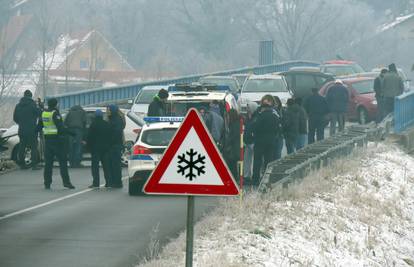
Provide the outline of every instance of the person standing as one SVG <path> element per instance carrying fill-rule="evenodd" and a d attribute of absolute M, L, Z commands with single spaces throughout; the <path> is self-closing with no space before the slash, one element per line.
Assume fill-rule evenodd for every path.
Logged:
<path fill-rule="evenodd" d="M 375 96 L 377 103 L 377 115 L 376 122 L 378 123 L 382 121 L 384 117 L 384 92 L 383 88 L 384 80 L 384 75 L 389 71 L 386 69 L 382 69 L 378 77 L 375 78 L 374 82 L 374 86 Z"/>
<path fill-rule="evenodd" d="M 32 169 L 35 170 L 41 169 L 36 165 L 39 163 L 38 140 L 38 123 L 41 112 L 32 98 L 32 93 L 30 90 L 26 90 L 23 97 L 16 106 L 13 115 L 13 120 L 18 124 L 19 128 L 18 127 L 19 144 L 17 158 L 17 162 L 21 169 L 25 169 L 31 166 L 28 166 L 26 166 L 25 157 L 27 147 L 31 149 L 31 159 L 32 163 L 31 165 Z"/>
<path fill-rule="evenodd" d="M 329 114 L 329 109 L 325 98 L 321 96 L 318 92 L 318 88 L 312 88 L 312 94 L 306 101 L 305 105 L 305 109 L 309 118 L 308 129 L 308 144 L 311 144 L 315 142 L 315 133 L 317 141 L 324 140 L 324 129 L 326 125 L 326 121 L 325 117 Z"/>
<path fill-rule="evenodd" d="M 101 162 L 103 169 L 105 181 L 105 187 L 109 186 L 111 181 L 110 174 L 110 161 L 109 154 L 111 146 L 109 142 L 111 138 L 111 129 L 109 123 L 103 119 L 103 113 L 99 108 L 95 112 L 95 117 L 90 126 L 88 132 L 87 139 L 87 145 L 91 152 L 92 159 L 91 160 L 91 169 L 93 180 L 92 184 L 88 187 L 91 188 L 99 187 L 100 183 L 99 162 Z"/>
<path fill-rule="evenodd" d="M 330 113 L 330 136 L 333 136 L 336 132 L 336 126 L 338 123 L 338 131 L 343 132 L 345 128 L 345 115 L 348 109 L 349 95 L 348 90 L 345 86 L 341 80 L 337 79 L 332 87 L 330 87 L 327 93 L 326 98 Z"/>
<path fill-rule="evenodd" d="M 157 117 L 162 116 L 166 116 L 166 109 L 165 104 L 169 95 L 168 91 L 164 89 L 160 89 L 158 93 L 154 97 L 148 108 L 147 116 L 151 117 L 152 116 Z"/>
<path fill-rule="evenodd" d="M 210 105 L 209 112 L 211 115 L 211 133 L 215 142 L 220 146 L 222 142 L 223 135 L 224 131 L 224 120 L 221 114 L 220 113 L 220 109 L 218 101 L 214 100 Z"/>
<path fill-rule="evenodd" d="M 62 177 L 64 187 L 71 189 L 75 188 L 71 183 L 68 171 L 67 160 L 67 152 L 65 148 L 65 137 L 69 132 L 65 127 L 58 109 L 58 102 L 56 98 L 52 98 L 48 100 L 48 109 L 42 112 L 41 127 L 43 130 L 45 141 L 45 156 L 44 179 L 44 183 L 45 189 L 49 189 L 52 182 L 52 175 L 54 158 L 56 157 L 59 163 L 61 177 Z"/>
<path fill-rule="evenodd" d="M 122 148 L 123 150 L 124 136 L 123 131 L 125 127 L 125 122 L 122 118 L 118 106 L 114 105 L 110 105 L 107 109 L 108 119 L 109 117 L 109 123 L 111 130 L 110 139 L 109 141 L 111 146 L 109 151 L 110 155 L 110 177 L 111 181 L 108 185 L 108 187 L 118 188 L 122 188 L 122 179 L 121 158 Z"/>
<path fill-rule="evenodd" d="M 65 119 L 64 123 L 65 125 L 73 135 L 69 137 L 69 162 L 71 167 L 75 168 L 82 167 L 81 163 L 82 159 L 82 141 L 84 137 L 86 126 L 86 113 L 84 109 L 79 105 L 74 105 L 76 106 L 71 107 Z"/>
<path fill-rule="evenodd" d="M 274 160 L 275 155 L 276 137 L 281 135 L 280 118 L 278 114 L 274 108 L 274 101 L 273 96 L 269 95 L 265 95 L 261 100 L 261 104 L 259 113 L 258 113 L 256 121 L 253 124 L 252 128 L 254 140 L 254 151 L 253 174 L 253 184 L 257 186 L 260 184 L 262 166 L 266 167 L 268 163 Z"/>
<path fill-rule="evenodd" d="M 283 121 L 283 131 L 284 133 L 287 152 L 287 154 L 290 154 L 295 152 L 297 140 L 299 136 L 299 113 L 300 111 L 298 107 L 292 98 L 291 98 L 287 100 L 287 108 L 284 114 Z"/>
<path fill-rule="evenodd" d="M 252 177 L 253 160 L 254 148 L 254 139 L 252 129 L 254 123 L 257 117 L 257 111 L 258 106 L 256 102 L 251 101 L 247 103 L 247 115 L 246 115 L 243 139 L 245 145 L 244 148 L 243 174 L 246 182 L 247 180 L 251 181 Z"/>
<path fill-rule="evenodd" d="M 224 151 L 225 158 L 228 166 L 234 178 L 239 182 L 239 178 L 237 165 L 240 158 L 240 118 L 238 112 L 234 109 L 230 109 L 228 115 L 229 123 L 228 128 L 229 126 L 228 136 L 226 140 Z"/>
<path fill-rule="evenodd" d="M 394 98 L 402 94 L 404 90 L 404 83 L 402 79 L 398 74 L 398 72 L 395 64 L 393 62 L 389 67 L 388 66 L 389 70 L 388 72 L 384 74 L 383 83 L 383 88 L 384 104 L 385 108 L 384 117 L 394 111 Z"/>
<path fill-rule="evenodd" d="M 277 160 L 281 158 L 282 157 L 282 153 L 284 141 L 284 137 L 282 131 L 277 137 L 276 135 L 275 146 L 275 155 L 274 159 Z M 277 96 L 273 96 L 274 102 L 274 108 L 281 122 L 282 120 L 283 122 L 283 118 L 285 111 L 281 102 L 280 98 Z"/>
<path fill-rule="evenodd" d="M 298 137 L 296 143 L 296 150 L 298 150 L 304 147 L 306 143 L 308 134 L 308 119 L 307 114 L 303 106 L 302 105 L 302 98 L 295 98 L 294 100 L 299 112 L 299 122 Z"/>

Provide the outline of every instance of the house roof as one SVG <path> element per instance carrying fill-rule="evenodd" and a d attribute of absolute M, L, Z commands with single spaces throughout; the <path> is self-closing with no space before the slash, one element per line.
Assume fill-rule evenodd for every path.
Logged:
<path fill-rule="evenodd" d="M 115 52 L 130 71 L 133 71 L 134 69 L 122 56 L 104 36 L 99 31 L 93 30 L 88 31 L 81 31 L 63 35 L 60 36 L 56 47 L 48 53 L 50 69 L 58 69 L 75 51 L 88 44 L 88 42 L 93 35 L 97 35 L 106 43 L 109 48 Z"/>
<path fill-rule="evenodd" d="M 1 29 L 0 36 L 0 58 L 2 58 L 17 42 L 19 38 L 25 30 L 29 24 L 32 19 L 32 15 L 23 15 L 21 16 L 17 16 L 11 17 L 9 21 L 5 27 Z"/>

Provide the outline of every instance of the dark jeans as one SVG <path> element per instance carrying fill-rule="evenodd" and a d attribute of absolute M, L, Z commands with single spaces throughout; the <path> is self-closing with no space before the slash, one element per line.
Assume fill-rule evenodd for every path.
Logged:
<path fill-rule="evenodd" d="M 122 186 L 122 176 L 121 161 L 122 145 L 120 144 L 118 145 L 113 145 L 110 149 L 110 177 L 111 181 L 109 185 L 111 186 L 120 187 Z"/>
<path fill-rule="evenodd" d="M 384 97 L 376 97 L 377 105 L 377 111 L 376 122 L 379 123 L 383 120 L 386 114 L 385 113 L 385 101 Z"/>
<path fill-rule="evenodd" d="M 29 148 L 31 149 L 31 162 L 32 167 L 35 167 L 39 162 L 39 156 L 38 145 L 37 134 L 33 133 L 33 135 L 19 135 L 19 140 L 20 138 L 18 153 L 17 157 L 17 161 L 20 166 L 25 166 L 25 161 L 26 149 Z"/>
<path fill-rule="evenodd" d="M 343 112 L 332 112 L 330 115 L 330 136 L 331 136 L 335 135 L 336 131 L 336 124 L 338 124 L 338 130 L 339 132 L 343 132 L 345 127 L 345 113 Z"/>
<path fill-rule="evenodd" d="M 393 112 L 394 112 L 394 97 L 384 97 L 384 117 L 385 117 L 389 114 Z"/>
<path fill-rule="evenodd" d="M 296 146 L 296 138 L 292 140 L 285 139 L 286 148 L 287 150 L 287 154 L 291 154 L 295 152 Z"/>
<path fill-rule="evenodd" d="M 58 138 L 45 138 L 45 157 L 44 178 L 44 182 L 45 186 L 49 186 L 52 182 L 52 175 L 54 158 L 56 157 L 59 163 L 60 171 L 61 176 L 64 184 L 71 184 L 68 172 L 67 161 L 67 153 L 65 147 L 65 140 L 61 138 L 57 137 Z"/>
<path fill-rule="evenodd" d="M 274 160 L 274 149 L 275 145 L 273 141 L 273 144 L 269 143 L 256 143 L 254 147 L 254 153 L 253 174 L 253 182 L 255 185 L 259 185 L 261 177 L 261 173 L 262 165 L 266 168 L 267 164 L 272 161 Z"/>
<path fill-rule="evenodd" d="M 308 130 L 308 144 L 311 144 L 315 142 L 315 132 L 316 134 L 317 141 L 323 140 L 324 138 L 324 133 L 325 123 L 323 119 L 323 118 L 314 119 L 316 118 L 311 118 L 309 119 Z"/>
<path fill-rule="evenodd" d="M 79 166 L 81 162 L 82 158 L 82 148 L 83 130 L 79 128 L 71 128 L 69 129 L 73 134 L 74 135 L 69 137 L 69 161 L 71 166 Z"/>
<path fill-rule="evenodd" d="M 282 153 L 283 147 L 284 142 L 282 137 L 278 137 L 277 139 L 276 137 L 275 146 L 276 147 L 275 152 L 274 159 L 277 160 L 281 158 L 282 157 Z"/>
<path fill-rule="evenodd" d="M 296 141 L 296 150 L 302 149 L 305 145 L 306 144 L 307 134 L 299 134 Z"/>
<path fill-rule="evenodd" d="M 99 164 L 101 161 L 102 165 L 104 174 L 105 181 L 108 186 L 111 182 L 110 171 L 110 163 L 109 152 L 107 151 L 92 151 L 91 154 L 91 170 L 93 179 L 93 183 L 91 183 L 95 186 L 99 186 L 100 182 Z"/>

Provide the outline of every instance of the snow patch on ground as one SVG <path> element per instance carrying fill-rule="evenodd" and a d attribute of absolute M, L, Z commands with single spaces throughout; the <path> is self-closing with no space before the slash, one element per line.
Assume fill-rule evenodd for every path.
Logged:
<path fill-rule="evenodd" d="M 387 266 L 414 266 L 414 159 L 391 144 L 370 145 L 366 150 L 355 152 L 350 157 L 337 161 L 329 168 L 323 169 L 305 178 L 302 183 L 291 187 L 284 191 L 278 190 L 262 195 L 253 192 L 246 195 L 242 202 L 237 198 L 224 199 L 218 208 L 195 226 L 194 266 Z M 146 267 L 159 266 L 183 266 L 185 259 L 185 232 L 175 240 L 166 246 L 158 257 L 141 265 Z"/>

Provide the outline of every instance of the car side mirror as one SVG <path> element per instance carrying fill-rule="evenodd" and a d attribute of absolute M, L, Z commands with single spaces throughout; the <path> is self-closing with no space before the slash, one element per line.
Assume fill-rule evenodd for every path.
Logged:
<path fill-rule="evenodd" d="M 127 101 L 128 104 L 133 104 L 133 100 L 132 99 L 128 99 L 128 103 Z"/>

